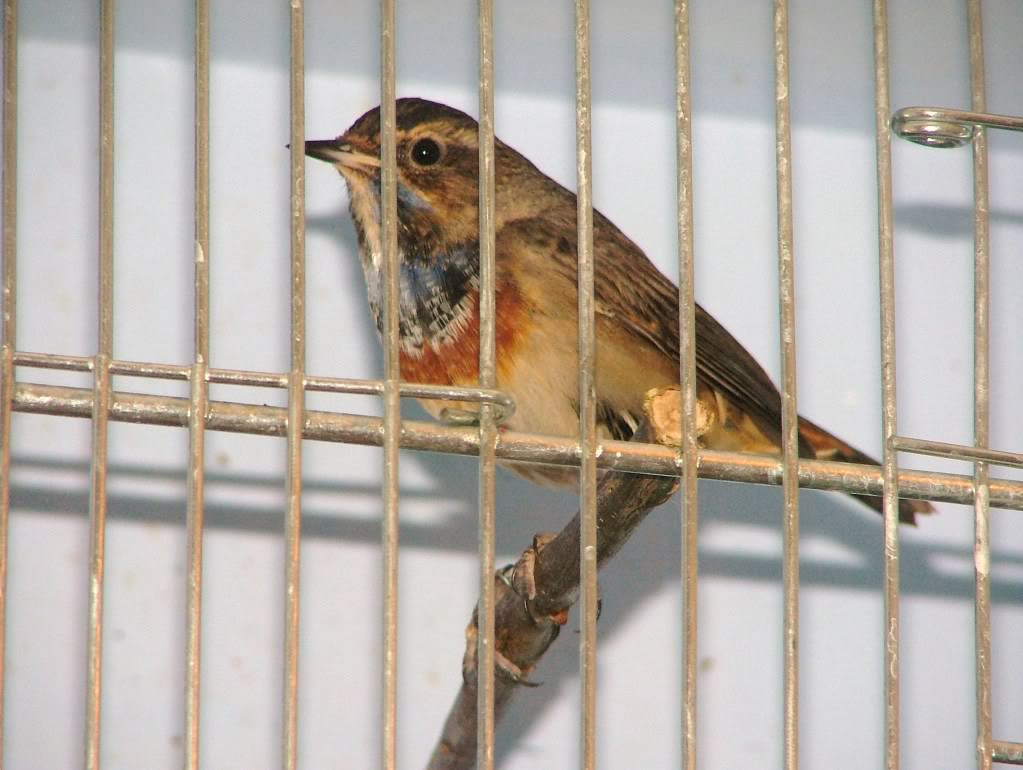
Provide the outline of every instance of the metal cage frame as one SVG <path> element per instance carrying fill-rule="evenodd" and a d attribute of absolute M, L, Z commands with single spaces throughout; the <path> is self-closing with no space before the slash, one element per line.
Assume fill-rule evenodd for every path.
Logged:
<path fill-rule="evenodd" d="M 597 440 L 595 420 L 589 25 L 588 0 L 575 2 L 579 277 L 580 441 L 497 432 L 502 414 L 514 405 L 496 389 L 494 302 L 495 277 L 493 0 L 479 0 L 481 331 L 479 388 L 449 388 L 400 383 L 398 362 L 395 122 L 395 0 L 381 1 L 382 207 L 386 272 L 384 378 L 371 381 L 310 376 L 305 366 L 304 27 L 302 0 L 291 0 L 290 122 L 291 218 L 291 366 L 285 373 L 226 370 L 209 367 L 209 0 L 195 1 L 195 187 L 194 360 L 180 366 L 113 359 L 113 120 L 114 0 L 101 0 L 98 344 L 93 357 L 19 351 L 16 334 L 17 0 L 3 0 L 3 316 L 0 355 L 0 678 L 3 672 L 12 412 L 84 417 L 92 421 L 88 648 L 85 767 L 99 769 L 108 424 L 111 420 L 181 427 L 189 430 L 185 768 L 199 767 L 200 658 L 205 432 L 209 430 L 280 436 L 287 440 L 287 476 L 283 734 L 283 767 L 297 766 L 299 581 L 303 439 L 375 445 L 384 448 L 384 652 L 382 765 L 391 769 L 397 762 L 397 658 L 398 448 L 480 456 L 478 766 L 494 766 L 494 462 L 499 458 L 580 466 L 582 519 L 581 764 L 592 769 L 596 753 L 596 481 L 598 468 L 681 476 L 683 661 L 681 745 L 685 767 L 696 767 L 697 477 L 780 485 L 784 488 L 784 767 L 798 768 L 798 708 L 799 487 L 879 494 L 884 498 L 885 696 L 885 767 L 899 766 L 899 570 L 898 495 L 974 505 L 975 517 L 977 768 L 987 769 L 995 762 L 1023 765 L 1023 742 L 998 741 L 992 736 L 988 508 L 1023 509 L 1023 482 L 990 479 L 989 463 L 1023 468 L 1023 455 L 989 448 L 989 290 L 987 127 L 1023 131 L 1023 118 L 986 113 L 981 0 L 967 0 L 972 98 L 971 111 L 924 107 L 893 111 L 890 104 L 887 2 L 873 0 L 884 450 L 882 469 L 797 458 L 794 274 L 787 1 L 776 0 L 774 14 L 778 241 L 784 444 L 780 459 L 698 449 L 695 436 L 694 253 L 688 2 L 675 2 L 678 214 L 684 439 L 680 452 L 656 445 Z M 975 274 L 974 446 L 963 446 L 903 436 L 897 431 L 891 133 L 936 147 L 973 143 Z M 400 419 L 399 399 L 408 396 L 480 402 L 479 427 L 453 427 Z M 305 410 L 307 391 L 380 395 L 384 403 L 384 418 Z M 287 389 L 288 406 L 277 408 L 209 400 L 210 383 Z M 112 377 L 124 375 L 189 382 L 188 399 L 115 391 Z M 973 476 L 899 469 L 898 452 L 929 454 L 973 462 Z M 33 384 L 16 377 L 19 369 L 51 369 L 92 373 L 92 389 Z"/>

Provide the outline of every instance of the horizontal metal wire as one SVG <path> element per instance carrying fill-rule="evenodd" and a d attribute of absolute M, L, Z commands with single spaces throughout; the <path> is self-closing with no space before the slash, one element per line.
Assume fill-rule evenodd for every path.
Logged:
<path fill-rule="evenodd" d="M 995 740 L 993 743 L 992 759 L 996 762 L 1006 764 L 1023 765 L 1023 743 Z"/>
<path fill-rule="evenodd" d="M 511 397 L 500 391 L 488 389 L 420 384 L 400 383 L 399 396 L 423 399 L 486 403 L 493 405 L 498 424 L 514 415 L 515 405 Z M 284 389 L 288 388 L 289 374 L 216 368 L 209 368 L 207 382 L 215 384 Z M 188 381 L 192 371 L 192 366 L 118 360 L 110 362 L 110 374 L 144 378 Z M 358 395 L 384 395 L 384 384 L 383 380 L 305 376 L 305 391 Z M 93 368 L 93 357 L 17 352 L 13 355 L 15 366 L 53 370 L 91 372 Z M 471 417 L 451 409 L 447 416 L 452 423 Z"/>
<path fill-rule="evenodd" d="M 1023 469 L 1023 454 L 979 447 L 899 436 L 894 436 L 890 443 L 891 448 L 898 450 L 912 453 L 967 461 L 971 462 L 980 461 L 992 464 Z"/>
<path fill-rule="evenodd" d="M 799 464 L 800 487 L 880 496 L 882 485 L 879 467 L 829 461 L 802 459 Z M 783 467 L 778 457 L 701 449 L 699 456 L 699 475 L 705 478 L 780 486 Z M 207 430 L 285 437 L 288 411 L 284 408 L 210 400 L 206 417 Z M 303 435 L 305 439 L 373 446 L 383 445 L 383 424 L 380 418 L 306 409 Z M 678 476 L 677 450 L 665 446 L 618 441 L 602 441 L 598 448 L 598 468 L 670 476 Z M 577 467 L 581 453 L 577 440 L 512 432 L 500 433 L 496 453 L 501 460 Z M 120 422 L 188 427 L 189 400 L 185 398 L 116 392 L 111 397 L 110 419 Z M 91 389 L 17 383 L 12 407 L 18 412 L 89 418 L 94 395 Z M 401 431 L 402 448 L 472 456 L 479 455 L 479 432 L 475 428 L 447 426 L 431 422 L 403 420 Z M 904 497 L 962 504 L 973 504 L 973 476 L 903 469 L 898 474 L 898 489 Z M 1023 510 L 1023 481 L 991 480 L 990 503 L 993 508 Z"/>
<path fill-rule="evenodd" d="M 1023 469 L 1023 453 L 1019 453 L 895 435 L 891 441 L 891 448 L 899 451 L 971 462 L 984 461 L 997 465 Z M 458 401 L 493 404 L 500 423 L 514 415 L 515 405 L 513 399 L 502 391 L 477 388 L 400 383 L 400 395 L 405 398 Z M 288 387 L 288 374 L 281 373 L 215 368 L 209 368 L 207 382 L 214 384 L 283 389 Z M 110 366 L 111 375 L 180 381 L 189 381 L 192 366 L 120 360 L 112 360 Z M 380 380 L 315 376 L 305 376 L 306 391 L 356 395 L 383 395 L 384 383 Z M 23 352 L 15 352 L 14 366 L 40 369 L 85 372 L 93 371 L 93 357 Z M 449 415 L 450 422 L 458 422 L 461 416 L 457 413 Z"/>

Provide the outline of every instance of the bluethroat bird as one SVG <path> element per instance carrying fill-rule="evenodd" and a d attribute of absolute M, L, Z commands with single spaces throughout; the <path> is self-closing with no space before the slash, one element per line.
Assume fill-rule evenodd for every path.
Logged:
<path fill-rule="evenodd" d="M 397 100 L 397 223 L 400 258 L 400 371 L 404 381 L 474 387 L 478 382 L 479 336 L 478 123 L 468 115 L 446 105 L 416 98 Z M 496 140 L 496 298 L 497 386 L 515 399 L 515 412 L 505 425 L 512 430 L 559 436 L 578 436 L 576 196 L 540 171 L 524 155 Z M 610 220 L 594 210 L 597 420 L 601 436 L 629 440 L 641 419 L 645 394 L 652 388 L 678 384 L 680 355 L 678 290 Z M 696 357 L 698 398 L 713 419 L 701 442 L 707 448 L 778 454 L 781 441 L 781 399 L 778 389 L 755 359 L 704 308 L 696 306 Z M 336 139 L 306 141 L 306 155 L 333 164 L 346 182 L 372 311 L 382 330 L 383 280 L 380 216 L 380 111 L 374 107 Z M 799 456 L 877 465 L 876 461 L 802 417 L 799 426 Z M 540 483 L 571 483 L 578 475 L 572 469 L 516 465 L 513 470 Z M 933 510 L 926 501 L 900 500 L 900 520 L 912 523 L 916 514 Z M 425 400 L 422 405 L 436 418 L 449 409 L 468 410 L 472 406 Z M 881 498 L 855 495 L 873 509 L 881 510 Z"/>

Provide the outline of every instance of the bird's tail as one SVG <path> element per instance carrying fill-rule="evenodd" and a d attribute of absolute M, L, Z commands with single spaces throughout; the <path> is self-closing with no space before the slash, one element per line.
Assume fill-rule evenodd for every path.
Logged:
<path fill-rule="evenodd" d="M 852 447 L 808 420 L 801 417 L 799 428 L 801 439 L 812 447 L 818 459 L 873 465 L 881 465 L 878 461 Z M 898 503 L 899 507 L 899 518 L 901 522 L 915 525 L 915 514 L 929 514 L 934 512 L 933 506 L 926 501 L 906 499 L 900 499 Z M 859 494 L 851 495 L 879 513 L 883 513 L 883 501 L 881 497 Z"/>

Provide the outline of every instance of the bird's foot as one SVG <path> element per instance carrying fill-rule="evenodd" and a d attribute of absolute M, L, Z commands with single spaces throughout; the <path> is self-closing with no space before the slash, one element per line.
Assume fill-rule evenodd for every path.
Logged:
<path fill-rule="evenodd" d="M 532 545 L 523 552 L 519 560 L 506 575 L 509 587 L 523 597 L 525 609 L 536 625 L 552 622 L 559 627 L 565 625 L 568 621 L 568 609 L 564 608 L 553 613 L 538 615 L 533 607 L 534 601 L 538 595 L 535 577 L 535 570 L 537 558 L 540 552 L 556 537 L 556 533 L 539 533 L 534 536 Z"/>
<path fill-rule="evenodd" d="M 465 427 L 471 427 L 478 426 L 480 422 L 480 416 L 478 411 L 474 411 L 457 407 L 444 407 L 439 414 L 439 420 L 446 425 Z"/>
<path fill-rule="evenodd" d="M 462 668 L 463 680 L 467 682 L 474 682 L 476 678 L 478 669 L 478 614 L 474 612 L 473 617 L 465 632 L 466 642 Z M 517 665 L 506 657 L 495 646 L 494 653 L 494 662 L 496 671 L 513 683 L 529 687 L 537 687 L 543 683 L 533 681 L 528 679 L 528 670 Z"/>

